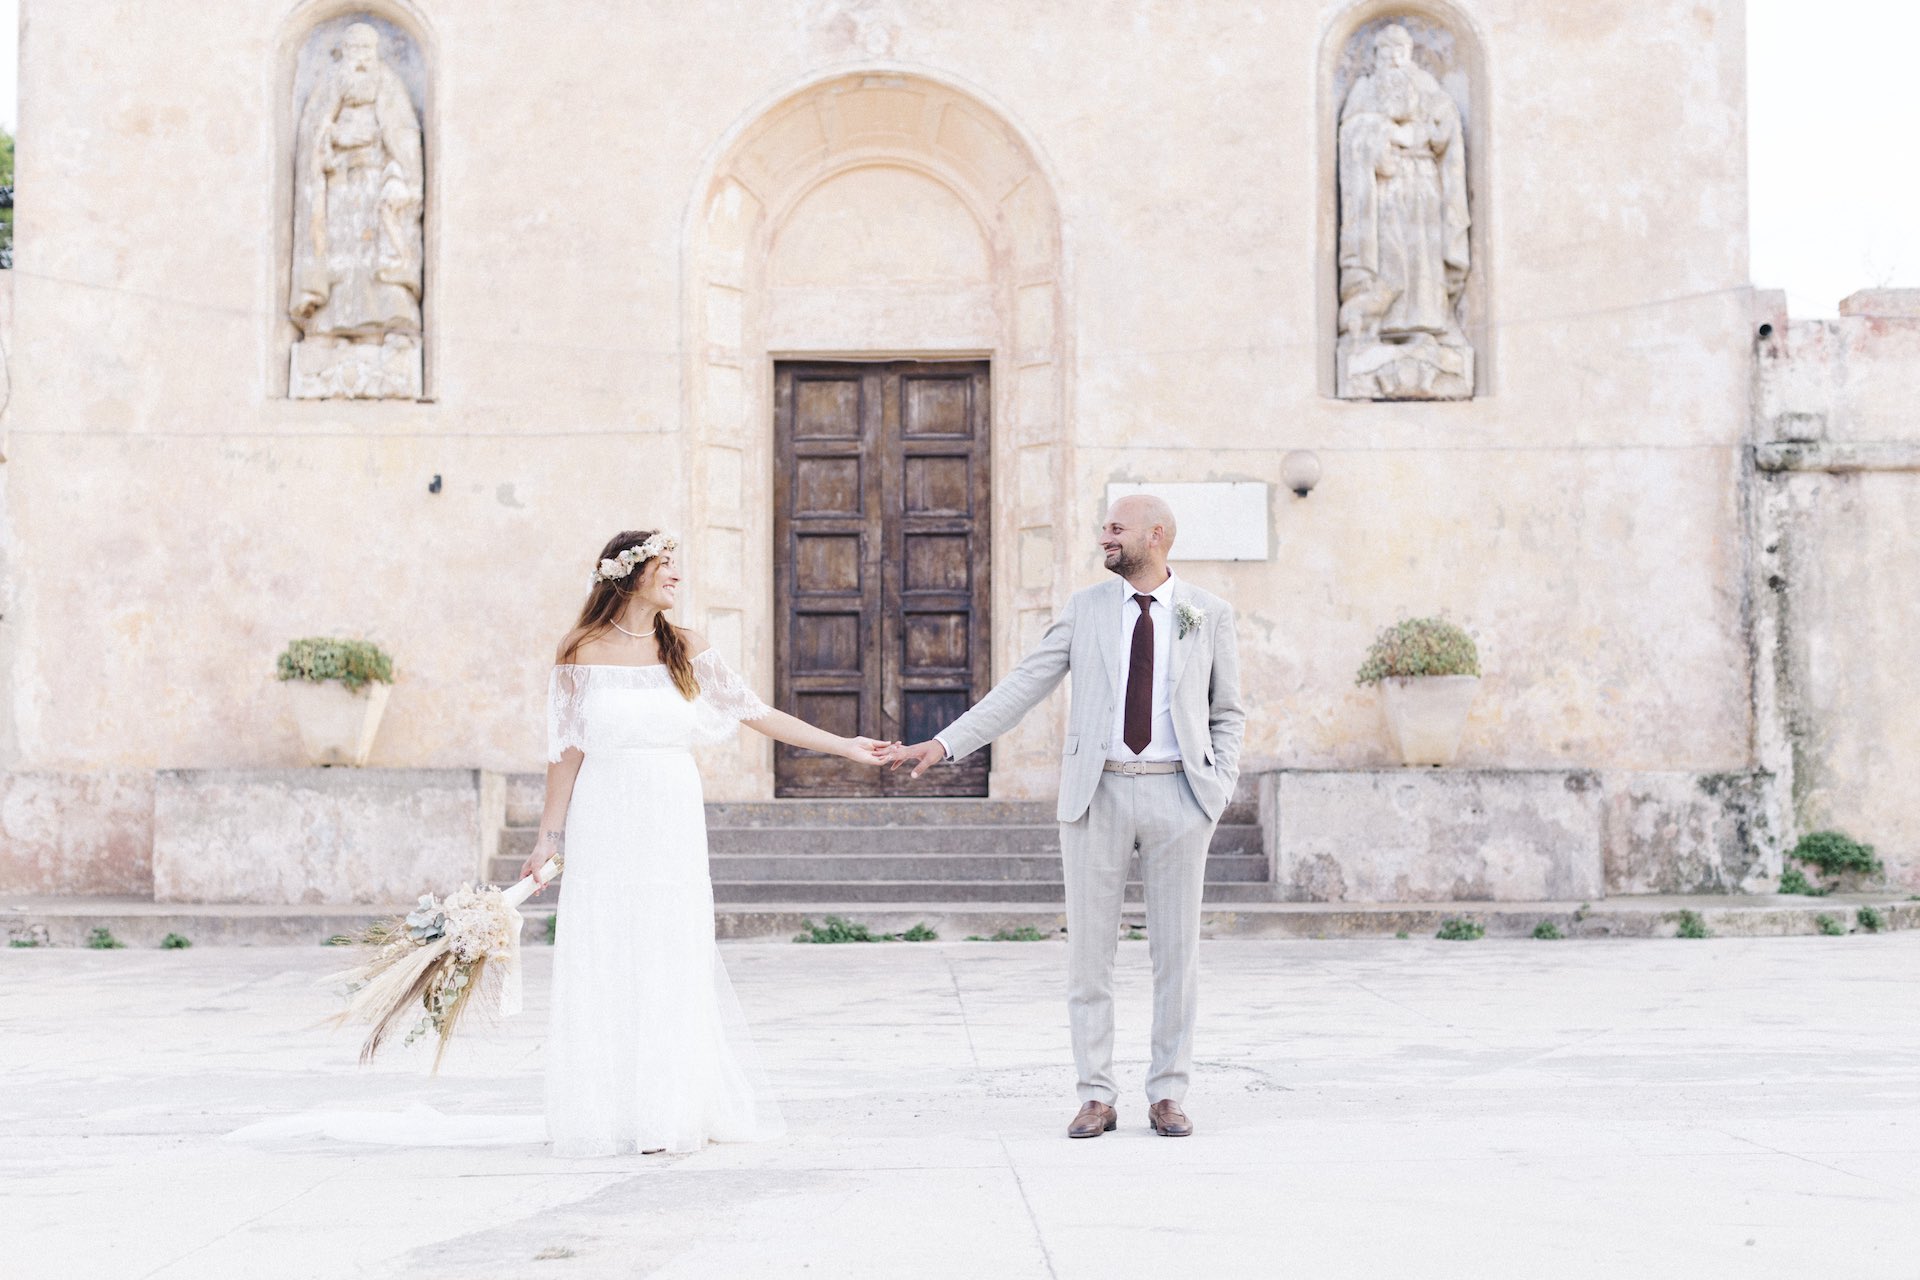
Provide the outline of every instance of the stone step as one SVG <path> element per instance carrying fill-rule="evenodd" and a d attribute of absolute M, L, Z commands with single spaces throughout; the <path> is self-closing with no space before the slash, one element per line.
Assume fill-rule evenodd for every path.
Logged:
<path fill-rule="evenodd" d="M 710 860 L 710 874 L 716 882 L 935 880 L 978 883 L 988 893 L 997 883 L 1061 880 L 1061 862 L 1058 855 L 943 854 L 841 854 L 802 857 L 747 855 L 714 856 Z M 1269 876 L 1266 858 L 1217 854 L 1208 858 L 1205 879 L 1209 882 L 1265 882 Z"/>
<path fill-rule="evenodd" d="M 743 802 L 712 802 L 707 805 L 708 827 L 805 826 L 858 827 L 881 826 L 929 826 L 997 824 L 1054 825 L 1055 802 L 973 799 L 930 799 L 895 798 L 862 800 L 782 800 Z M 544 774 L 508 774 L 506 789 L 506 824 L 509 828 L 536 827 L 544 804 Z M 1259 820 L 1256 792 L 1250 780 L 1243 784 L 1222 817 L 1222 824 L 1256 824 Z"/>
<path fill-rule="evenodd" d="M 958 903 L 1064 903 L 1064 884 L 1058 880 L 999 881 L 914 879 L 910 880 L 780 881 L 714 881 L 713 890 L 716 904 L 765 903 L 874 903 L 897 902 Z M 1208 882 L 1203 889 L 1204 902 L 1264 902 L 1272 899 L 1271 886 L 1264 882 Z M 1142 892 L 1139 881 L 1130 881 L 1126 889 L 1127 901 L 1140 901 Z"/>
<path fill-rule="evenodd" d="M 1048 855 L 1058 859 L 1060 849 L 1057 824 L 1035 825 L 958 825 L 916 828 L 717 827 L 708 828 L 709 853 L 713 855 L 806 856 L 850 854 L 907 854 L 930 856 L 981 854 Z M 1222 826 L 1217 828 L 1209 851 L 1214 855 L 1259 856 L 1264 854 L 1261 828 L 1249 826 Z M 532 828 L 507 828 L 500 833 L 499 856 L 518 866 L 533 849 L 538 831 Z"/>
<path fill-rule="evenodd" d="M 1855 915 L 1861 905 L 1877 908 L 1886 931 L 1920 929 L 1920 903 L 1900 894 L 1836 894 L 1820 898 L 1766 895 L 1631 896 L 1584 903 L 1549 901 L 1518 902 L 1354 903 L 1261 902 L 1222 904 L 1202 911 L 1202 934 L 1210 938 L 1393 938 L 1398 933 L 1428 944 L 1444 919 L 1463 918 L 1482 924 L 1489 939 L 1525 940 L 1543 920 L 1574 939 L 1674 937 L 1681 909 L 1697 913 L 1714 939 L 1819 935 L 1822 915 L 1854 936 L 1825 939 L 1805 937 L 1811 964 L 1829 947 L 1872 945 Z M 360 904 L 297 906 L 162 904 L 135 897 L 33 898 L 0 898 L 0 918 L 10 939 L 40 938 L 42 945 L 82 947 L 93 928 L 104 928 L 131 949 L 154 949 L 168 932 L 181 934 L 197 945 L 315 945 L 379 918 L 405 912 L 412 904 Z M 891 903 L 789 901 L 728 905 L 716 910 L 716 933 L 725 940 L 787 940 L 804 926 L 833 914 L 883 934 L 929 924 L 944 942 L 1028 928 L 1056 938 L 1065 926 L 1060 903 L 939 902 L 922 899 Z M 524 943 L 544 943 L 555 905 L 536 901 L 522 908 Z M 1145 920 L 1138 903 L 1123 912 L 1123 927 L 1141 928 Z M 342 968 L 354 962 L 343 950 Z"/>
<path fill-rule="evenodd" d="M 1020 854 L 925 852 L 712 855 L 709 860 L 710 874 L 716 882 L 783 881 L 938 880 L 973 882 L 989 892 L 993 884 L 1010 881 L 1060 880 L 1060 854 Z M 1267 882 L 1270 869 L 1265 856 L 1215 853 L 1209 856 L 1206 878 L 1209 882 Z M 488 882 L 504 886 L 517 880 L 525 857 L 497 856 L 490 862 Z"/>

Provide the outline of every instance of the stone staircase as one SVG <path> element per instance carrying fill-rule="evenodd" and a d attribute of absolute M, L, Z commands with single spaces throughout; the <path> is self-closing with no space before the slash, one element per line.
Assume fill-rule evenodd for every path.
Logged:
<path fill-rule="evenodd" d="M 708 803 L 710 862 L 717 908 L 759 909 L 769 904 L 820 911 L 895 903 L 995 905 L 1064 903 L 1059 844 L 1052 802 L 949 799 L 882 799 Z M 1268 902 L 1274 899 L 1256 799 L 1249 785 L 1224 814 L 1210 850 L 1203 898 L 1213 904 Z M 494 883 L 511 883 L 535 842 L 544 776 L 527 774 L 508 779 L 505 826 L 489 874 Z M 1137 862 L 1128 889 L 1129 902 L 1141 901 Z"/>

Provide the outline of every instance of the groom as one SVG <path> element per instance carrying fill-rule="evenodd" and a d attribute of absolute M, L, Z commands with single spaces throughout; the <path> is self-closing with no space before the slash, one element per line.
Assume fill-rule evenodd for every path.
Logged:
<path fill-rule="evenodd" d="M 972 708 L 928 742 L 895 749 L 893 768 L 912 761 L 914 778 L 945 758 L 962 758 L 1010 730 L 1070 672 L 1074 675 L 1058 802 L 1069 940 L 1068 1005 L 1081 1108 L 1067 1129 L 1071 1138 L 1092 1138 L 1117 1127 L 1113 1065 L 1113 964 L 1130 855 L 1138 850 L 1144 887 L 1154 994 L 1151 1067 L 1146 1084 L 1150 1125 L 1160 1136 L 1187 1137 L 1193 1128 L 1181 1105 L 1189 1079 L 1197 998 L 1198 939 L 1206 859 L 1214 828 L 1234 792 L 1244 727 L 1232 611 L 1227 602 L 1171 575 L 1166 562 L 1177 531 L 1170 507 L 1152 495 L 1130 495 L 1112 504 L 1099 538 L 1106 567 L 1119 578 L 1075 593 L 1031 653 Z"/>

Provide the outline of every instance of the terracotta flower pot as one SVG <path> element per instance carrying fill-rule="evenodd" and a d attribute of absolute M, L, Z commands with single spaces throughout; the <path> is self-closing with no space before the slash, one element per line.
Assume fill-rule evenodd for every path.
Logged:
<path fill-rule="evenodd" d="M 338 680 L 313 681 L 295 679 L 284 681 L 309 764 L 365 766 L 390 694 L 390 685 L 372 681 L 354 693 Z"/>
<path fill-rule="evenodd" d="M 1479 676 L 1458 675 L 1387 678 L 1379 682 L 1389 734 L 1402 760 L 1406 765 L 1445 765 L 1453 762 L 1477 689 Z"/>

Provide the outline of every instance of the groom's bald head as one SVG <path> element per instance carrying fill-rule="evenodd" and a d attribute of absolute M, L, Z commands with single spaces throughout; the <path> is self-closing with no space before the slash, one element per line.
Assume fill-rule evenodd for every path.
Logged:
<path fill-rule="evenodd" d="M 1122 496 L 1112 504 L 1106 521 L 1110 525 L 1118 523 L 1126 527 L 1158 532 L 1161 545 L 1169 550 L 1173 543 L 1177 530 L 1175 518 L 1171 508 L 1164 500 L 1155 495 L 1142 493 Z"/>
<path fill-rule="evenodd" d="M 1100 543 L 1106 568 L 1129 579 L 1154 566 L 1163 568 L 1178 529 L 1170 506 L 1162 499 L 1152 494 L 1130 494 L 1117 499 L 1110 507 L 1101 531 Z"/>

